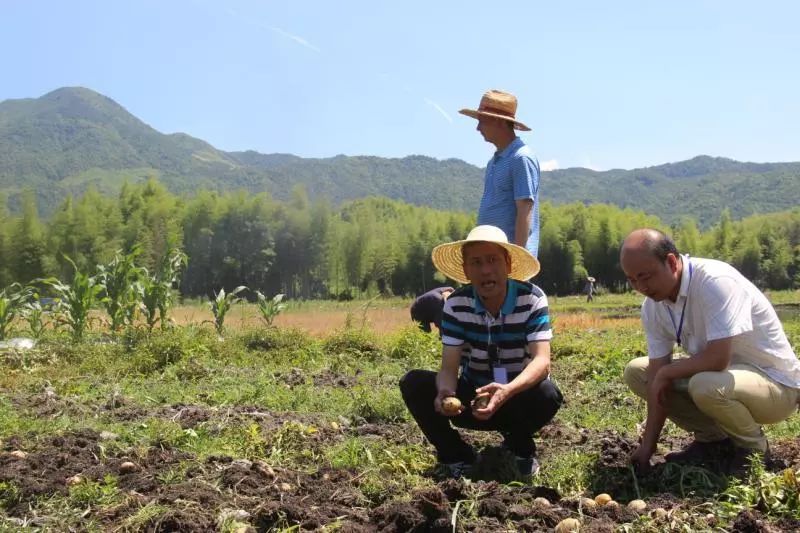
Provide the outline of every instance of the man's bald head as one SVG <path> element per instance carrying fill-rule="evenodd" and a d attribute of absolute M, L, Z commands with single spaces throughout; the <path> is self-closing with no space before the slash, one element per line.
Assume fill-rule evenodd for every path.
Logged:
<path fill-rule="evenodd" d="M 620 254 L 621 258 L 627 254 L 642 254 L 654 257 L 661 262 L 665 262 L 670 254 L 676 256 L 680 255 L 673 240 L 664 233 L 658 230 L 649 228 L 644 228 L 635 230 L 628 235 L 623 242 Z"/>
<path fill-rule="evenodd" d="M 674 242 L 662 232 L 654 229 L 645 228 L 636 230 L 630 233 L 623 242 L 620 255 L 620 265 L 625 274 L 628 281 L 634 289 L 656 301 L 667 299 L 675 302 L 679 290 L 682 271 L 682 261 Z"/>

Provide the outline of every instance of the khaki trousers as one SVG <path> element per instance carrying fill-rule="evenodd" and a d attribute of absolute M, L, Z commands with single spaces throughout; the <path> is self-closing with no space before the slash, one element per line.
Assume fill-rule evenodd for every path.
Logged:
<path fill-rule="evenodd" d="M 797 409 L 800 390 L 789 387 L 776 382 L 755 367 L 744 364 L 733 364 L 723 372 L 701 372 L 687 379 L 673 381 L 673 389 L 668 396 L 667 405 L 668 418 L 680 427 L 694 434 L 697 441 L 710 442 L 730 437 L 737 446 L 767 451 L 767 441 L 760 424 L 777 423 L 787 418 Z M 643 399 L 647 398 L 647 369 L 649 362 L 648 357 L 639 357 L 629 362 L 624 371 L 624 380 L 634 393 Z"/>

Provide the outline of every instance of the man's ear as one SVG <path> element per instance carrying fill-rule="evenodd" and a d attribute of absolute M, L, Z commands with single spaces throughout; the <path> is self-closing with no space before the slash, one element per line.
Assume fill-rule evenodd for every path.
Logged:
<path fill-rule="evenodd" d="M 670 269 L 673 274 L 677 272 L 678 266 L 680 259 L 676 254 L 670 253 L 667 256 L 667 263 Z"/>

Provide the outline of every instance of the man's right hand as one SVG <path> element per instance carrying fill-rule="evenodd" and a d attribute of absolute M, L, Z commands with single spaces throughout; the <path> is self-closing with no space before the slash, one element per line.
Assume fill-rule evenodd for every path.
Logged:
<path fill-rule="evenodd" d="M 455 396 L 455 392 L 447 390 L 439 390 L 436 397 L 434 401 L 434 408 L 437 413 L 447 416 L 455 416 L 459 414 L 463 411 L 463 405 L 458 412 L 454 413 L 452 412 L 448 412 L 443 409 L 442 403 L 444 400 L 446 398 Z"/>
<path fill-rule="evenodd" d="M 651 468 L 650 459 L 654 453 L 640 444 L 631 455 L 629 459 L 632 464 L 638 473 L 646 473 Z"/>

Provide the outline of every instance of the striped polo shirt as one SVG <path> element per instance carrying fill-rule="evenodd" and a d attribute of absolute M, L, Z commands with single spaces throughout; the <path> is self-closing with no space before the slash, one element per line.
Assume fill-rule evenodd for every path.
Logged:
<path fill-rule="evenodd" d="M 534 201 L 531 224 L 526 247 L 534 256 L 538 256 L 539 234 L 539 202 L 538 195 L 540 172 L 538 160 L 531 154 L 531 150 L 518 136 L 510 145 L 500 152 L 497 152 L 487 164 L 484 181 L 484 189 L 478 213 L 477 225 L 492 225 L 498 227 L 504 231 L 510 242 L 515 242 L 516 200 L 530 199 Z"/>
<path fill-rule="evenodd" d="M 455 291 L 445 302 L 441 326 L 442 342 L 448 346 L 463 346 L 462 357 L 462 375 L 478 386 L 492 382 L 493 376 L 489 362 L 488 347 L 494 343 L 498 349 L 498 366 L 506 368 L 509 380 L 514 379 L 531 360 L 528 343 L 534 341 L 549 341 L 552 337 L 546 296 L 540 288 L 530 283 L 509 279 L 507 283 L 507 294 L 498 317 L 493 317 L 484 307 L 470 284 Z"/>

